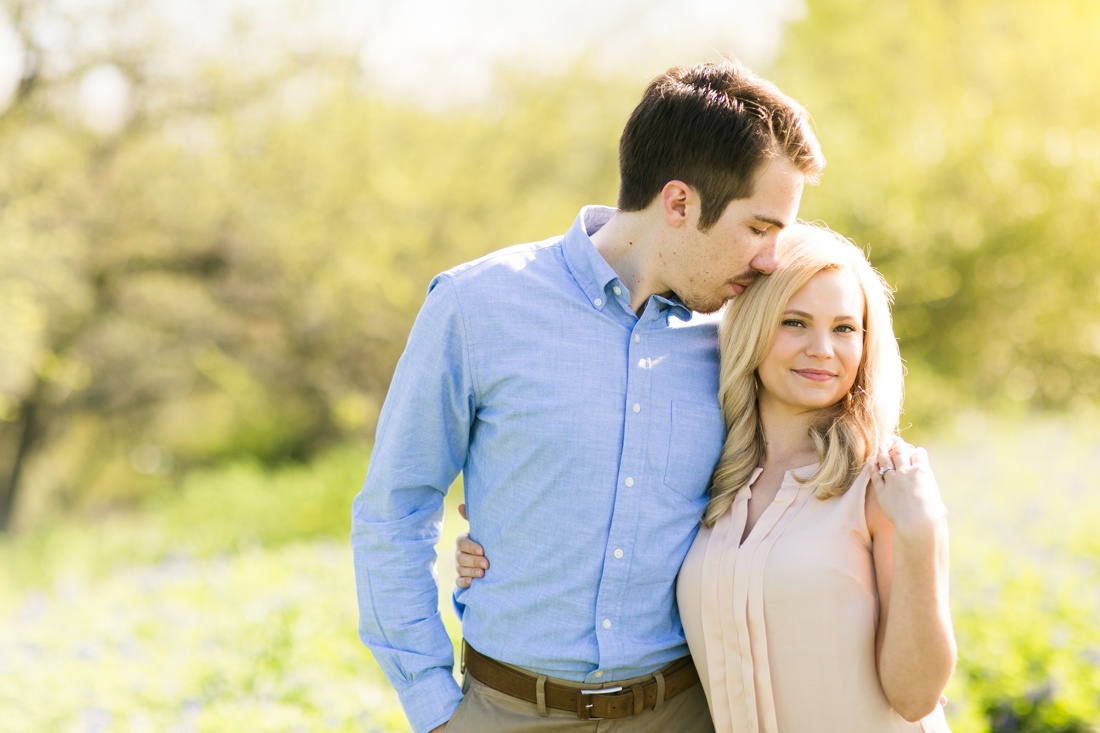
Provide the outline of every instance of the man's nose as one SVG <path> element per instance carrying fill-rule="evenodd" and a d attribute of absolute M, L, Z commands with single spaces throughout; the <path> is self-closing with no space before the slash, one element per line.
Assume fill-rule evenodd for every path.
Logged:
<path fill-rule="evenodd" d="M 777 269 L 778 265 L 777 249 L 778 241 L 778 235 L 770 236 L 768 242 L 753 259 L 750 264 L 753 269 L 765 275 L 769 275 Z"/>

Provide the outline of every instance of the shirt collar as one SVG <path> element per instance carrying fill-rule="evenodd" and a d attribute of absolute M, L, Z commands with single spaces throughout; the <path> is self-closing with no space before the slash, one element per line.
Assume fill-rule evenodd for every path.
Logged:
<path fill-rule="evenodd" d="M 591 239 L 592 235 L 611 219 L 616 210 L 610 207 L 598 206 L 587 206 L 582 209 L 564 238 L 563 251 L 568 268 L 590 303 L 600 309 L 606 302 L 605 288 L 613 282 L 619 280 L 617 274 L 597 250 Z"/>
<path fill-rule="evenodd" d="M 590 237 L 609 221 L 617 210 L 611 207 L 593 205 L 582 208 L 573 224 L 564 237 L 563 252 L 569 270 L 591 304 L 599 310 L 609 301 L 609 288 L 616 282 L 626 294 L 626 286 L 622 285 L 617 274 L 598 251 Z M 669 298 L 655 294 L 651 298 L 670 316 L 674 316 L 683 321 L 691 320 L 693 313 L 675 296 Z"/>

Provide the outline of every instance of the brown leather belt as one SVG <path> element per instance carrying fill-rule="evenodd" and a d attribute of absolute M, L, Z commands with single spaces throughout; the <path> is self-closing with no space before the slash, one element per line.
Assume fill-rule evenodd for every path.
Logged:
<path fill-rule="evenodd" d="M 545 707 L 576 713 L 580 719 L 622 718 L 638 714 L 646 710 L 654 710 L 658 703 L 659 693 L 663 692 L 662 702 L 690 688 L 700 681 L 692 659 L 688 656 L 675 661 L 655 673 L 652 679 L 625 688 L 612 686 L 604 689 L 579 689 L 545 681 L 543 685 Z M 463 653 L 464 669 L 482 684 L 511 696 L 534 704 L 538 702 L 538 677 L 515 669 L 482 655 L 463 641 Z"/>

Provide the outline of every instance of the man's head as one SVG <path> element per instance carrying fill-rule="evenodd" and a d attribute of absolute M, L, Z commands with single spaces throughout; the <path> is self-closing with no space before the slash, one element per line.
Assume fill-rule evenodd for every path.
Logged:
<path fill-rule="evenodd" d="M 776 266 L 776 243 L 779 231 L 795 220 L 805 181 L 815 182 L 825 163 L 803 107 L 729 57 L 720 63 L 673 68 L 653 81 L 627 123 L 620 142 L 621 181 L 618 208 L 624 212 L 658 211 L 666 226 L 656 267 L 655 292 L 674 292 L 691 310 L 713 313 L 761 274 L 770 273 Z"/>
<path fill-rule="evenodd" d="M 752 196 L 757 173 L 769 160 L 786 159 L 813 184 L 825 165 L 819 144 L 809 125 L 809 117 L 804 108 L 770 82 L 755 75 L 733 58 L 727 57 L 719 63 L 675 67 L 653 80 L 626 124 L 620 140 L 620 188 L 617 207 L 624 212 L 641 211 L 650 205 L 669 181 L 680 181 L 695 189 L 703 203 L 699 228 L 704 232 L 716 223 L 731 200 Z"/>

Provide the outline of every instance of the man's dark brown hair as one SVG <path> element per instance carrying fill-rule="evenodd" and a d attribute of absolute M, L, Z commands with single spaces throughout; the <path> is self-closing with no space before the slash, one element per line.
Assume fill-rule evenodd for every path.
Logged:
<path fill-rule="evenodd" d="M 653 80 L 624 128 L 620 141 L 620 188 L 617 207 L 625 212 L 645 210 L 669 180 L 679 180 L 693 187 L 701 197 L 702 209 L 699 227 L 704 232 L 717 222 L 731 200 L 752 196 L 755 176 L 763 164 L 782 155 L 806 175 L 808 183 L 815 183 L 825 163 L 818 141 L 810 127 L 806 110 L 772 83 L 754 74 L 733 57 L 725 57 L 721 62 L 675 67 Z"/>

